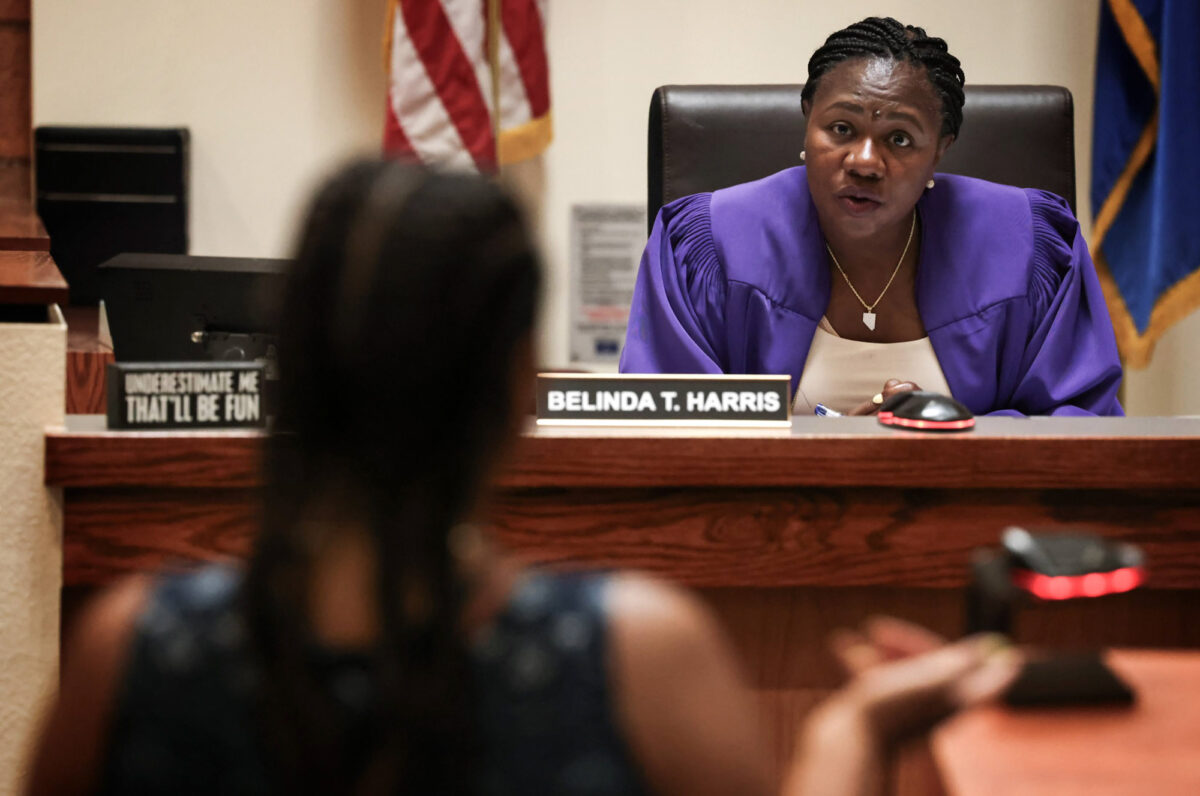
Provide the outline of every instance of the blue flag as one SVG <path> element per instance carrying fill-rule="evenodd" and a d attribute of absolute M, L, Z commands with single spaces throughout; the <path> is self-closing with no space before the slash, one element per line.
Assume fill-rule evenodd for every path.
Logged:
<path fill-rule="evenodd" d="M 1200 0 L 1102 0 L 1097 56 L 1091 196 L 1094 217 L 1093 249 L 1123 357 L 1132 368 L 1147 365 L 1158 337 L 1172 324 L 1200 306 L 1200 140 Z"/>

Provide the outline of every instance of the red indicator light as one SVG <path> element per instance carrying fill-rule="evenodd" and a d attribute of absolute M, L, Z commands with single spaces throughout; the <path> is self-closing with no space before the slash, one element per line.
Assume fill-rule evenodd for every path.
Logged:
<path fill-rule="evenodd" d="M 1098 573 L 1091 573 L 1084 576 L 1080 579 L 1080 593 L 1086 597 L 1095 597 L 1103 595 L 1110 590 L 1110 585 L 1109 580 L 1104 574 Z"/>
<path fill-rule="evenodd" d="M 1014 569 L 1012 573 L 1013 584 L 1044 600 L 1063 600 L 1078 597 L 1096 597 L 1131 591 L 1144 581 L 1145 573 L 1140 567 L 1127 567 L 1103 573 L 1092 573 L 1076 576 L 1050 576 L 1023 569 Z"/>
<path fill-rule="evenodd" d="M 1072 579 L 1064 576 L 1052 577 L 1047 579 L 1046 591 L 1051 599 L 1061 600 L 1070 598 L 1074 592 Z"/>
<path fill-rule="evenodd" d="M 891 411 L 877 413 L 877 418 L 881 424 L 893 426 L 931 430 L 956 430 L 970 428 L 975 425 L 975 418 L 952 421 L 929 421 L 896 417 Z"/>
<path fill-rule="evenodd" d="M 1118 593 L 1130 591 L 1141 583 L 1143 579 L 1143 572 L 1138 568 L 1132 567 L 1128 567 L 1109 572 L 1109 589 L 1110 593 Z"/>

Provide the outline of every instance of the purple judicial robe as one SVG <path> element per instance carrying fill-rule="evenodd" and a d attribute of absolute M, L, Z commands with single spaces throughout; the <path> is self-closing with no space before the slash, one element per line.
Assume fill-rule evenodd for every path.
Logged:
<path fill-rule="evenodd" d="M 1063 199 L 1047 192 L 1012 187 L 943 173 L 917 205 L 923 230 L 915 290 L 918 309 L 952 394 L 975 413 L 1042 415 L 1122 415 L 1116 396 L 1122 373 L 1111 322 L 1091 260 L 1076 220 Z M 662 208 L 646 247 L 637 279 L 621 363 L 621 372 L 789 374 L 795 392 L 815 330 L 828 305 L 831 285 L 823 238 L 802 166 L 757 181 L 680 199 Z"/>

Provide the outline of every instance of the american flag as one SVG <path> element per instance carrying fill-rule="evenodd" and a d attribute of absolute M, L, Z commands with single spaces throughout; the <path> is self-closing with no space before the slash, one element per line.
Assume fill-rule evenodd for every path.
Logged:
<path fill-rule="evenodd" d="M 384 145 L 387 154 L 447 167 L 492 172 L 499 166 L 536 156 L 548 145 L 552 137 L 548 73 L 544 34 L 547 0 L 391 0 L 386 47 L 390 78 Z"/>

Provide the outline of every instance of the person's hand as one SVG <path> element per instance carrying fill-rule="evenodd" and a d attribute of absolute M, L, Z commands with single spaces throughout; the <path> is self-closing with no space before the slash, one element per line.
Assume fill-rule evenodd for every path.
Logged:
<path fill-rule="evenodd" d="M 877 412 L 881 403 L 897 393 L 920 390 L 919 385 L 911 381 L 892 378 L 886 381 L 881 392 L 860 404 L 847 414 L 852 415 L 871 415 Z"/>
<path fill-rule="evenodd" d="M 829 642 L 831 652 L 850 678 L 858 676 L 879 665 L 931 652 L 946 646 L 949 642 L 946 638 L 922 626 L 898 618 L 887 616 L 873 616 L 866 621 L 861 629 L 843 628 L 834 631 Z"/>
<path fill-rule="evenodd" d="M 892 617 L 880 616 L 869 619 L 861 629 L 842 629 L 835 632 L 830 641 L 831 651 L 852 678 L 843 692 L 846 699 L 871 712 L 878 741 L 887 747 L 909 735 L 925 731 L 938 720 L 956 709 L 994 697 L 1007 685 L 1020 667 L 1020 655 L 1003 637 L 995 634 L 976 636 L 953 643 L 921 626 Z M 931 721 L 905 720 L 904 707 L 929 709 Z M 936 696 L 913 686 L 950 688 Z M 959 676 L 949 667 L 949 660 L 956 660 L 965 667 Z"/>
<path fill-rule="evenodd" d="M 897 743 L 911 736 L 928 731 L 939 721 L 960 709 L 997 697 L 1014 679 L 1020 667 L 1020 654 L 998 635 L 984 635 L 969 638 L 920 654 L 874 665 L 857 675 L 834 702 L 833 709 L 849 711 L 858 715 L 872 736 L 871 740 L 882 749 L 889 750 Z"/>
<path fill-rule="evenodd" d="M 902 741 L 930 730 L 936 723 L 960 709 L 997 697 L 1019 673 L 1021 656 L 998 635 L 977 636 L 946 644 L 933 634 L 898 620 L 874 620 L 862 633 L 841 633 L 834 641 L 835 654 L 854 675 L 849 683 L 810 713 L 798 752 L 800 758 L 788 793 L 855 794 L 878 792 L 889 756 Z"/>

